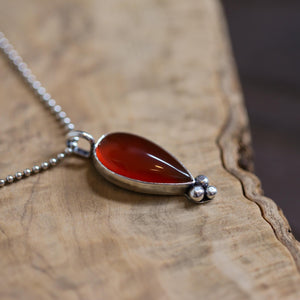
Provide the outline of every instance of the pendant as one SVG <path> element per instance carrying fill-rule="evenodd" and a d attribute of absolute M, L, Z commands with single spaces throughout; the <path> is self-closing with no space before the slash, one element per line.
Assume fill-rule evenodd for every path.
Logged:
<path fill-rule="evenodd" d="M 109 181 L 123 188 L 142 193 L 168 195 L 184 195 L 190 200 L 196 203 L 203 203 L 213 199 L 217 192 L 217 190 L 214 186 L 210 186 L 206 176 L 200 175 L 194 178 L 188 170 L 175 157 L 158 145 L 152 142 L 147 139 L 134 134 L 121 132 L 109 133 L 101 137 L 96 143 L 91 135 L 82 131 L 72 131 L 67 136 L 67 146 L 72 149 L 72 152 L 82 157 L 91 158 L 98 172 Z M 89 152 L 78 147 L 78 142 L 79 138 L 85 138 L 91 145 Z"/>

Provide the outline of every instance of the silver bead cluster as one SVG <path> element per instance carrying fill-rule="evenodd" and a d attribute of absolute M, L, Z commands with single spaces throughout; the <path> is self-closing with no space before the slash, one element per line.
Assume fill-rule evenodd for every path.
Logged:
<path fill-rule="evenodd" d="M 39 97 L 42 103 L 44 103 L 47 108 L 52 112 L 60 124 L 65 128 L 66 132 L 72 131 L 75 127 L 71 120 L 62 109 L 51 96 L 37 79 L 31 70 L 23 60 L 22 58 L 14 48 L 9 42 L 2 32 L 0 32 L 0 48 L 7 57 L 12 64 L 16 67 L 20 74 Z"/>
<path fill-rule="evenodd" d="M 7 57 L 10 62 L 15 66 L 19 73 L 39 97 L 41 101 L 50 111 L 54 115 L 56 119 L 64 128 L 67 133 L 74 130 L 74 125 L 71 120 L 67 115 L 51 96 L 37 79 L 30 69 L 2 32 L 0 32 L 0 48 Z M 0 179 L 0 188 L 6 185 L 20 180 L 30 176 L 41 172 L 57 165 L 61 161 L 68 155 L 72 154 L 73 150 L 74 149 L 67 147 L 64 152 L 60 153 L 56 157 L 44 162 L 39 165 L 36 165 L 31 168 L 27 168 L 22 172 L 18 172 L 14 175 L 9 175 L 4 179 Z"/>
<path fill-rule="evenodd" d="M 195 178 L 195 184 L 191 186 L 186 195 L 188 199 L 194 202 L 195 203 L 203 203 L 213 199 L 216 195 L 217 194 L 217 190 L 215 186 L 213 186 L 209 185 L 209 181 L 207 177 L 203 175 L 200 175 Z"/>
<path fill-rule="evenodd" d="M 71 148 L 66 148 L 65 150 L 57 155 L 56 158 L 50 158 L 49 161 L 42 162 L 40 165 L 36 165 L 31 168 L 27 168 L 22 172 L 18 172 L 14 175 L 9 175 L 4 179 L 0 179 L 0 188 L 6 185 L 20 180 L 35 174 L 37 174 L 43 171 L 55 166 L 60 162 L 65 159 L 65 157 L 73 153 Z"/>

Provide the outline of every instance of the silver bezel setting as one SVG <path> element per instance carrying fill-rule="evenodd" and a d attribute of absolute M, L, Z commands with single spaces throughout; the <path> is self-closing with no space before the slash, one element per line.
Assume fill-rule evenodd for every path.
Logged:
<path fill-rule="evenodd" d="M 185 168 L 191 179 L 191 182 L 181 183 L 165 183 L 147 182 L 134 179 L 118 174 L 112 171 L 102 164 L 98 158 L 96 154 L 96 149 L 101 142 L 105 137 L 111 133 L 106 134 L 102 135 L 95 145 L 92 152 L 92 158 L 95 166 L 98 172 L 109 181 L 123 188 L 134 191 L 144 193 L 150 194 L 173 195 L 183 195 L 190 186 L 194 185 L 195 181 L 194 177 L 191 174 L 178 159 L 176 159 L 180 164 L 181 166 Z M 170 156 L 175 157 L 164 149 Z"/>

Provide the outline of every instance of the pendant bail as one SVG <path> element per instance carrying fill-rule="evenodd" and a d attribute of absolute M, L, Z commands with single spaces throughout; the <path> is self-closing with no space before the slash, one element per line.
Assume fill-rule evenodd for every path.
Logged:
<path fill-rule="evenodd" d="M 90 158 L 93 152 L 95 144 L 95 141 L 92 135 L 86 132 L 78 130 L 70 131 L 67 135 L 67 147 L 71 148 L 73 153 L 81 157 L 86 158 Z M 78 142 L 80 138 L 82 138 L 88 141 L 90 145 L 90 149 L 88 150 L 83 149 L 79 147 L 78 146 Z"/>

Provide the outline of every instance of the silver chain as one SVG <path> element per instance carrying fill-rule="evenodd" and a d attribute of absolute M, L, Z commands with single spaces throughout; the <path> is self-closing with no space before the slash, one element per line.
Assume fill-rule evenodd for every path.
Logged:
<path fill-rule="evenodd" d="M 70 119 L 67 115 L 51 96 L 37 79 L 30 69 L 2 32 L 0 30 L 0 48 L 3 53 L 14 66 L 26 82 L 33 90 L 39 98 L 40 100 L 53 115 L 55 117 L 56 121 L 60 123 L 64 128 L 67 133 L 74 130 L 74 125 Z M 47 161 L 42 162 L 40 165 L 36 165 L 31 168 L 27 168 L 21 172 L 16 172 L 15 175 L 9 175 L 4 179 L 0 179 L 0 188 L 4 186 L 18 181 L 22 179 L 46 170 L 57 165 L 60 162 L 67 156 L 73 153 L 73 147 L 66 147 L 64 151 L 57 154 L 56 157 L 52 157 Z"/>

